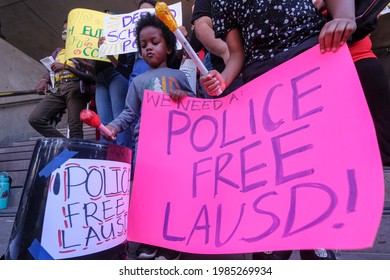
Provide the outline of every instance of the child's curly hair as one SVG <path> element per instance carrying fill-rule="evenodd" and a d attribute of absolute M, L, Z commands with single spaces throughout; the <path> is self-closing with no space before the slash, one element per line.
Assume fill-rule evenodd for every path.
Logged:
<path fill-rule="evenodd" d="M 141 47 L 139 39 L 141 30 L 146 27 L 147 27 L 151 26 L 156 28 L 161 29 L 163 37 L 165 41 L 168 48 L 172 50 L 171 54 L 168 55 L 167 59 L 167 63 L 168 65 L 172 63 L 173 62 L 176 51 L 176 38 L 175 36 L 170 30 L 162 21 L 158 19 L 156 15 L 148 13 L 143 14 L 136 24 L 136 36 L 138 53 L 141 54 Z"/>

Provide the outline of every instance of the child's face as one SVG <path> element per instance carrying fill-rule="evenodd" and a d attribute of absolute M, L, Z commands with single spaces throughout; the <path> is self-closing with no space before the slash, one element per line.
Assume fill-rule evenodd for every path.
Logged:
<path fill-rule="evenodd" d="M 162 34 L 161 29 L 155 27 L 149 26 L 142 29 L 139 36 L 141 51 L 142 56 L 148 65 L 152 68 L 167 67 L 167 56 L 173 51 L 168 48 L 165 40 Z"/>

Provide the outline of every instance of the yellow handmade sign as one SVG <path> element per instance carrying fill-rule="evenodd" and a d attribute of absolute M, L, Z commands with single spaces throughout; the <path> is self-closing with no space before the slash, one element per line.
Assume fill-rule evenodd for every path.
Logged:
<path fill-rule="evenodd" d="M 107 57 L 99 57 L 99 53 L 98 42 L 99 38 L 103 36 L 104 21 L 105 13 L 93 10 L 78 8 L 70 11 L 68 15 L 68 24 L 66 46 L 66 56 L 68 59 L 73 58 L 80 58 L 96 60 L 103 60 L 108 61 Z"/>

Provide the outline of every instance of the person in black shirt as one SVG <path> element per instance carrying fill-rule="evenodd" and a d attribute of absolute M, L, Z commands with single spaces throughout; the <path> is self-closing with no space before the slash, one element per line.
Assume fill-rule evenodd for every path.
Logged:
<path fill-rule="evenodd" d="M 222 72 L 229 57 L 229 51 L 226 42 L 219 38 L 215 38 L 212 22 L 211 5 L 211 0 L 195 0 L 195 5 L 194 3 L 191 22 L 194 27 L 193 33 L 191 43 L 200 50 L 203 46 L 207 52 L 203 61 L 207 69 L 210 70 L 214 69 L 220 72 Z M 243 77 L 239 76 L 236 79 L 219 97 L 225 96 L 236 89 L 243 85 L 242 78 Z M 205 92 L 202 92 L 206 98 L 215 98 L 209 95 Z M 201 46 L 195 44 L 199 42 Z"/>

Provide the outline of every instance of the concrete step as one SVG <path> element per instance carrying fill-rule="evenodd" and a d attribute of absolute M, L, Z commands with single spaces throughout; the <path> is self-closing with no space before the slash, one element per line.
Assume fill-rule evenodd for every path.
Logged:
<path fill-rule="evenodd" d="M 390 260 L 390 215 L 383 215 L 380 226 L 374 243 L 372 248 L 360 250 L 350 250 L 342 251 L 342 259 L 350 260 L 365 259 L 383 259 Z M 360 233 L 355 233 L 358 234 Z"/>
<path fill-rule="evenodd" d="M 13 217 L 16 215 L 19 205 L 21 197 L 22 197 L 23 187 L 19 186 L 21 187 L 12 187 L 9 192 L 8 202 L 7 207 L 6 209 L 1 209 L 0 212 L 0 216 Z"/>
<path fill-rule="evenodd" d="M 24 186 L 24 185 L 28 170 L 27 169 L 25 170 L 19 170 L 7 171 L 9 176 L 12 178 L 12 179 L 11 192 L 14 187 L 20 187 Z"/>
<path fill-rule="evenodd" d="M 94 128 L 89 127 L 85 127 L 83 131 L 84 131 L 84 140 L 96 140 L 96 129 Z M 42 138 L 43 137 L 38 135 L 36 136 L 30 137 L 30 140 L 24 141 L 23 142 L 27 144 L 31 141 L 33 141 L 33 142 L 39 139 L 40 138 Z M 62 129 L 59 129 L 60 132 L 66 136 L 66 130 Z"/>
<path fill-rule="evenodd" d="M 29 159 L 25 159 L 6 161 L 0 161 L 0 170 L 5 170 L 8 172 L 19 170 L 28 170 L 29 165 L 30 161 L 30 157 Z"/>
<path fill-rule="evenodd" d="M 14 217 L 4 217 L 0 216 L 0 225 L 1 223 L 0 230 L 0 257 L 4 255 L 9 243 L 10 236 L 14 221 Z"/>
<path fill-rule="evenodd" d="M 33 152 L 31 148 L 31 151 L 16 152 L 8 153 L 4 153 L 0 154 L 0 162 L 4 161 L 5 162 L 14 160 L 18 160 L 29 159 L 30 161 Z M 34 144 L 35 146 L 35 142 L 34 140 Z"/>
<path fill-rule="evenodd" d="M 37 137 L 37 139 L 31 140 L 32 139 L 24 141 L 13 142 L 11 146 L 34 146 L 36 142 L 36 140 L 40 138 L 41 137 Z"/>
<path fill-rule="evenodd" d="M 6 209 L 2 209 L 0 213 L 0 217 L 5 217 L 12 218 L 12 220 L 15 216 L 17 212 L 18 208 L 17 206 L 12 206 L 14 207 L 7 207 Z"/>
<path fill-rule="evenodd" d="M 4 147 L 0 148 L 0 154 L 7 153 L 11 153 L 26 152 L 30 152 L 32 151 L 34 146 L 27 145 L 25 146 L 12 146 Z"/>

